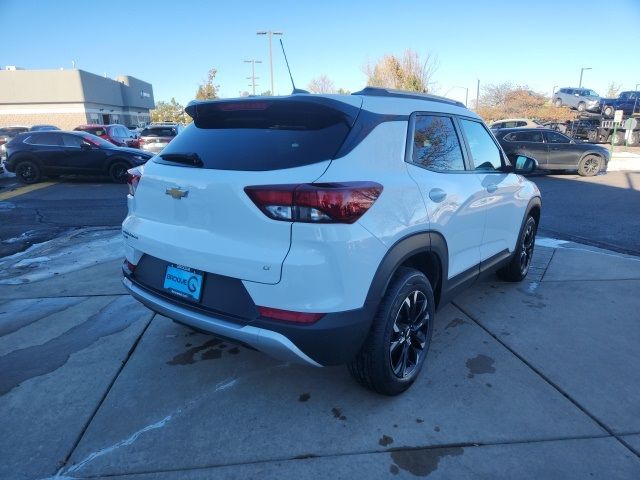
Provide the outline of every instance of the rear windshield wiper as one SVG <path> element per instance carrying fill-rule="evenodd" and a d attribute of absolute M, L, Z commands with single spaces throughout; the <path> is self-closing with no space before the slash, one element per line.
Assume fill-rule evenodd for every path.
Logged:
<path fill-rule="evenodd" d="M 184 164 L 189 166 L 196 167 L 200 168 L 204 166 L 204 163 L 197 153 L 169 153 L 158 155 L 164 160 L 170 162 Z"/>

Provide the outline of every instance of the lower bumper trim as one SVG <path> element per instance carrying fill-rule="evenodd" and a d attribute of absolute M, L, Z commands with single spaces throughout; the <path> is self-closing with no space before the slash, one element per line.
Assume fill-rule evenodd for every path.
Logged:
<path fill-rule="evenodd" d="M 125 287 L 133 297 L 155 312 L 189 326 L 247 344 L 268 355 L 281 360 L 305 364 L 318 367 L 323 366 L 311 358 L 302 351 L 290 340 L 285 336 L 277 332 L 248 325 L 240 326 L 221 319 L 195 312 L 171 303 L 141 288 L 125 277 L 123 283 Z"/>

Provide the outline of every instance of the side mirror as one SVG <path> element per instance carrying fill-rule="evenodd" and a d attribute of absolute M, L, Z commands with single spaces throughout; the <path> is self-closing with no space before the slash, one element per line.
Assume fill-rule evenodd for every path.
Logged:
<path fill-rule="evenodd" d="M 83 142 L 80 146 L 81 150 L 90 150 L 92 149 L 92 145 L 86 142 Z"/>
<path fill-rule="evenodd" d="M 513 161 L 514 169 L 514 173 L 523 175 L 531 173 L 536 170 L 539 166 L 538 162 L 534 158 L 522 155 L 517 155 Z"/>

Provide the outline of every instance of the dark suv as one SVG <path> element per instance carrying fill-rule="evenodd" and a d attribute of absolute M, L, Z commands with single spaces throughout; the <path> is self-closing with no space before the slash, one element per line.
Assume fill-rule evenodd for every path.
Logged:
<path fill-rule="evenodd" d="M 7 158 L 5 165 L 7 170 L 16 174 L 19 181 L 30 184 L 40 181 L 43 176 L 56 177 L 60 175 L 71 174 L 107 175 L 115 182 L 125 183 L 127 170 L 133 167 L 141 165 L 151 158 L 150 154 L 134 149 L 118 147 L 94 135 L 84 132 L 44 131 L 21 133 L 6 144 Z"/>

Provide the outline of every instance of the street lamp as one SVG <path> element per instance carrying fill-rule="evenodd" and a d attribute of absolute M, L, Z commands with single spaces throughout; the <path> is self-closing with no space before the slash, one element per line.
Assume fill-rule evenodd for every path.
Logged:
<path fill-rule="evenodd" d="M 585 70 L 590 70 L 593 68 L 589 67 L 583 67 L 582 66 L 580 76 L 579 87 L 580 89 L 582 87 L 582 83 L 583 73 Z"/>
<path fill-rule="evenodd" d="M 252 80 L 252 87 L 253 95 L 255 95 L 256 94 L 255 89 L 256 85 L 255 80 L 260 77 L 255 77 L 255 64 L 258 63 L 263 63 L 259 60 L 252 59 L 250 60 L 244 60 L 244 63 L 251 63 L 252 65 L 252 73 L 251 77 L 246 78 Z"/>
<path fill-rule="evenodd" d="M 272 35 L 283 35 L 283 32 L 275 32 L 270 30 L 268 31 L 263 31 L 255 32 L 259 35 L 264 35 L 268 36 L 269 44 L 269 60 L 270 68 L 271 90 L 271 95 L 275 95 L 274 86 L 273 74 L 272 51 Z"/>

